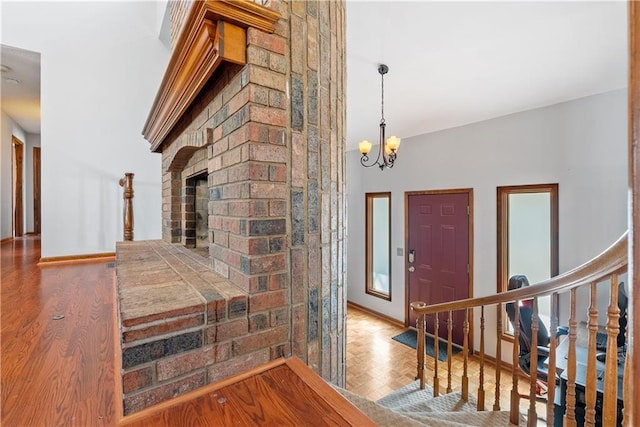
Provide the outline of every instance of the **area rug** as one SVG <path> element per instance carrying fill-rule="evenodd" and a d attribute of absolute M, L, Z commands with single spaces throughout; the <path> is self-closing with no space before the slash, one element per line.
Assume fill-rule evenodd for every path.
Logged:
<path fill-rule="evenodd" d="M 415 349 L 417 348 L 417 331 L 413 329 L 410 329 L 402 333 L 393 337 L 392 339 Z M 434 338 L 426 334 L 425 339 L 425 350 L 427 355 L 434 357 Z M 438 359 L 441 361 L 447 361 L 447 342 L 440 340 L 438 347 Z M 456 354 L 462 350 L 456 346 L 452 346 L 452 354 Z"/>

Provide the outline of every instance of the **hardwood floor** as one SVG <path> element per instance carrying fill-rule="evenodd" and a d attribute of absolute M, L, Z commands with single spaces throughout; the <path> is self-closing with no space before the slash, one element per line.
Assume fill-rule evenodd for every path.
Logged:
<path fill-rule="evenodd" d="M 40 256 L 40 242 L 38 237 L 26 237 L 1 245 L 1 310 L 1 354 L 2 426 L 90 426 L 115 425 L 114 340 L 113 272 L 105 262 L 41 268 L 36 266 Z M 53 320 L 54 315 L 65 315 L 61 320 Z"/>
<path fill-rule="evenodd" d="M 114 367 L 114 316 L 113 269 L 103 261 L 66 264 L 48 267 L 37 267 L 40 254 L 40 239 L 30 235 L 1 245 L 1 336 L 1 425 L 6 426 L 111 426 L 117 424 Z M 372 400 L 376 400 L 414 380 L 416 369 L 415 350 L 390 339 L 405 329 L 350 306 L 347 312 L 347 389 Z M 489 365 L 485 371 L 488 409 L 492 407 L 494 369 Z M 453 389 L 459 389 L 462 369 L 462 355 L 455 355 L 453 361 Z M 508 408 L 510 382 L 508 371 L 503 371 L 502 408 Z M 470 390 L 476 393 L 477 375 L 470 378 Z M 478 362 L 470 360 L 469 372 L 478 372 Z M 446 388 L 446 374 L 443 368 L 440 383 Z M 427 357 L 427 366 L 432 373 L 433 360 Z M 52 320 L 58 314 L 64 315 L 64 319 Z"/>

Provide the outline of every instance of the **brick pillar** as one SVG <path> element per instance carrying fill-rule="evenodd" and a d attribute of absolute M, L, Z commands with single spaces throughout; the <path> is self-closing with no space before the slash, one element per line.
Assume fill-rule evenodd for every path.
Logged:
<path fill-rule="evenodd" d="M 210 162 L 210 225 L 214 238 L 210 251 L 216 271 L 250 293 L 249 315 L 281 319 L 287 313 L 290 330 L 290 342 L 282 349 L 301 358 L 326 379 L 344 386 L 345 334 L 345 265 L 344 158 L 345 120 L 344 97 L 345 66 L 344 33 L 344 2 L 308 2 L 273 0 L 270 5 L 283 15 L 273 35 L 251 28 L 247 31 L 247 63 L 240 75 L 224 89 L 221 102 L 214 110 L 223 112 L 220 128 L 214 131 Z"/>
<path fill-rule="evenodd" d="M 344 386 L 345 338 L 345 240 L 345 169 L 344 164 L 345 118 L 344 96 L 345 88 L 345 2 L 307 1 L 281 1 L 273 4 L 284 18 L 277 28 L 276 34 L 287 38 L 287 75 L 290 92 L 290 120 L 288 128 L 288 151 L 289 206 L 292 333 L 292 352 L 304 360 L 326 379 Z"/>
<path fill-rule="evenodd" d="M 247 64 L 243 66 L 226 66 L 218 71 L 196 100 L 183 121 L 167 138 L 163 152 L 163 236 L 167 242 L 178 242 L 182 231 L 170 228 L 179 225 L 182 215 L 181 196 L 186 196 L 186 178 L 202 172 L 207 174 L 209 190 L 209 223 L 211 265 L 216 272 L 249 294 L 247 323 L 252 339 L 235 343 L 229 356 L 241 358 L 267 349 L 270 357 L 295 354 L 326 379 L 341 386 L 345 385 L 345 214 L 344 151 L 345 129 L 345 3 L 341 1 L 296 1 L 272 0 L 267 5 L 282 14 L 274 34 L 268 34 L 253 28 L 247 28 Z M 206 163 L 183 172 L 196 152 L 205 153 Z"/>

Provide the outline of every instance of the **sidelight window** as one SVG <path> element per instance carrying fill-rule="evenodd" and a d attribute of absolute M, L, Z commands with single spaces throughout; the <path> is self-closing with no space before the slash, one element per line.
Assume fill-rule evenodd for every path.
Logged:
<path fill-rule="evenodd" d="M 391 207 L 390 203 L 391 193 L 366 193 L 366 293 L 372 295 L 391 301 L 391 249 L 390 245 L 391 241 L 391 224 L 390 220 L 391 214 Z"/>
<path fill-rule="evenodd" d="M 514 275 L 523 275 L 527 277 L 530 285 L 545 280 L 558 274 L 558 184 L 552 184 L 498 187 L 498 292 L 507 291 L 509 278 Z M 551 301 L 549 296 L 538 298 L 539 318 L 549 329 L 551 312 Z M 506 337 L 513 337 L 513 330 L 505 311 L 503 317 L 503 332 Z"/>

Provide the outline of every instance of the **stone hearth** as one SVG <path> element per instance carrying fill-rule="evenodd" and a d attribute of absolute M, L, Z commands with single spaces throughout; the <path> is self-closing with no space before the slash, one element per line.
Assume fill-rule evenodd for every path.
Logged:
<path fill-rule="evenodd" d="M 117 251 L 119 302 L 121 330 L 124 403 L 124 413 L 128 414 L 174 396 L 177 391 L 182 393 L 225 377 L 231 372 L 236 372 L 285 354 L 288 348 L 287 319 L 286 311 L 275 311 L 269 319 L 265 314 L 252 316 L 254 312 L 260 313 L 274 305 L 282 305 L 270 295 L 266 298 L 258 295 L 252 297 L 211 270 L 209 260 L 179 245 L 173 245 L 162 241 L 118 242 Z M 272 328 L 266 335 L 258 332 L 268 327 Z"/>

